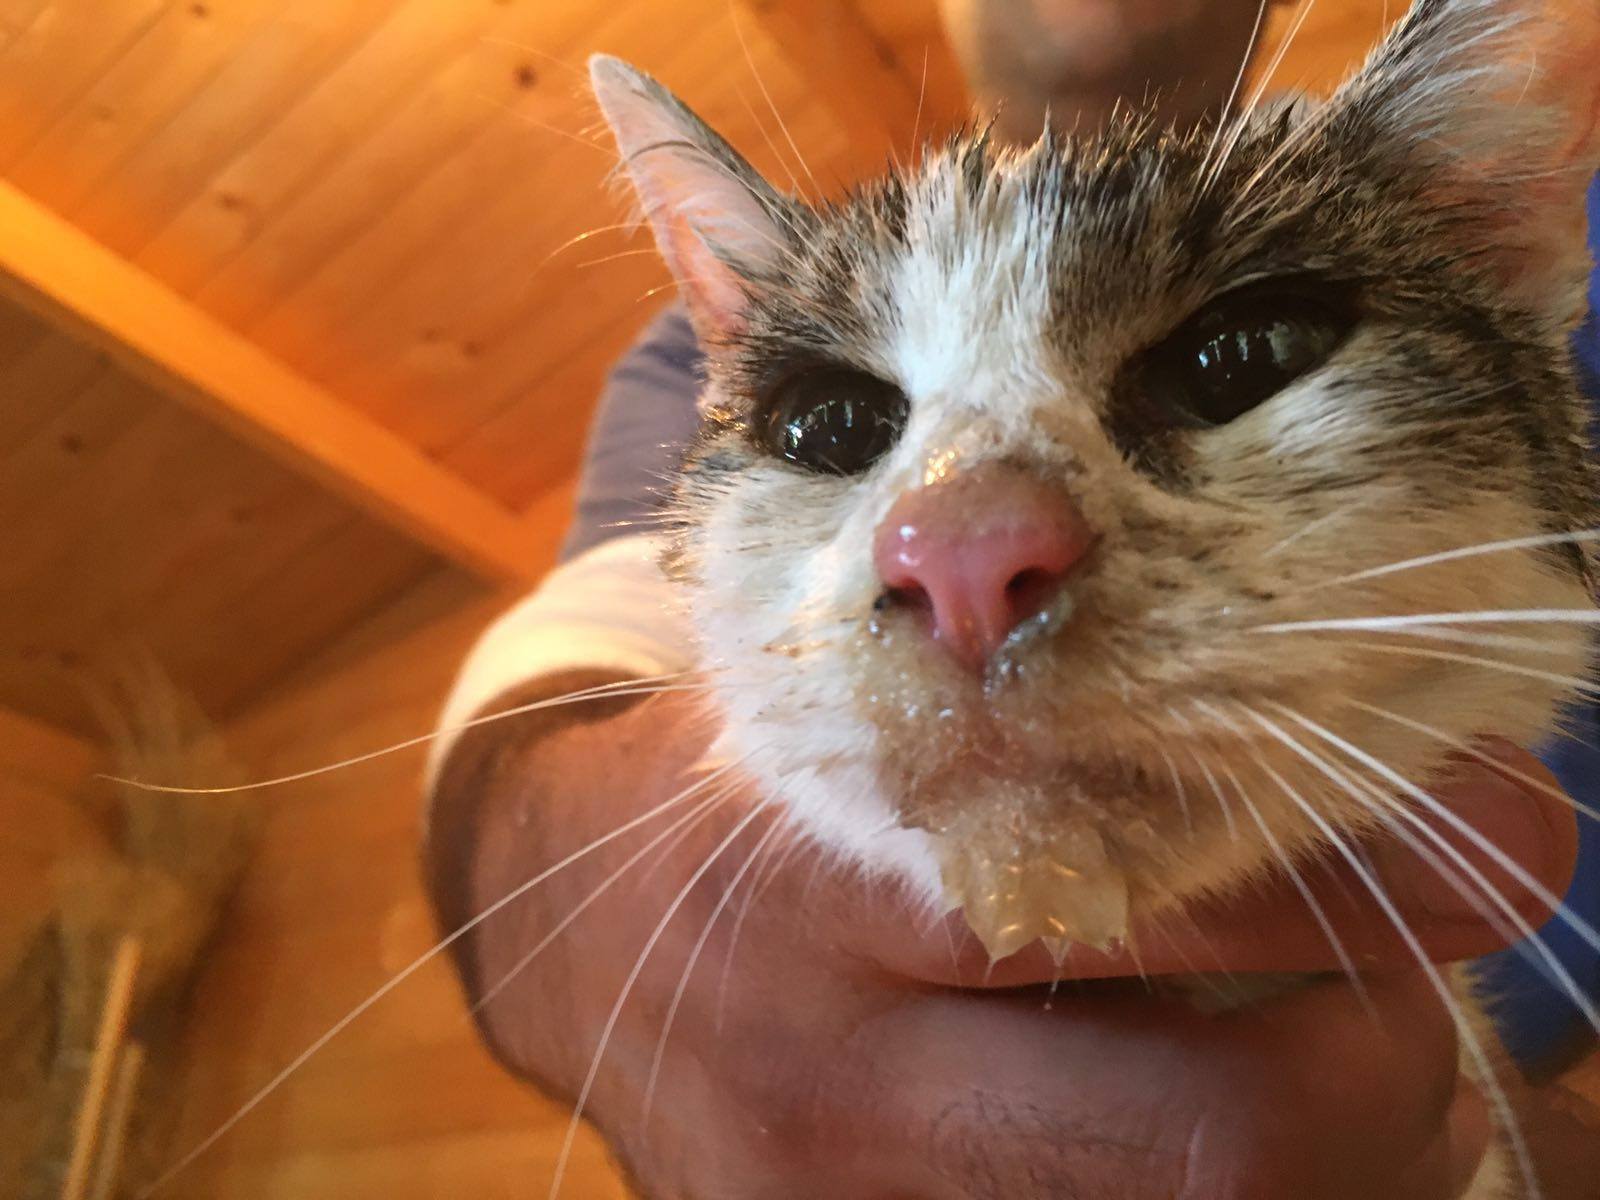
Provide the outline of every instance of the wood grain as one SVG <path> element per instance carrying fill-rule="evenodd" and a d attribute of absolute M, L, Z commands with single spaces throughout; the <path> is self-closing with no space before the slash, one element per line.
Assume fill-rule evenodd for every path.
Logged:
<path fill-rule="evenodd" d="M 0 289 L 101 349 L 132 375 L 150 380 L 162 390 L 448 556 L 499 579 L 527 579 L 516 522 L 508 512 L 383 429 L 367 421 L 135 267 L 111 253 L 15 189 L 0 184 Z"/>
<path fill-rule="evenodd" d="M 198 1140 L 332 1023 L 431 944 L 436 936 L 419 889 L 414 850 L 418 834 L 420 749 L 271 792 L 264 843 L 235 907 L 235 916 L 204 981 L 186 1060 L 182 1143 Z M 386 999 L 173 1183 L 172 1196 L 245 1200 L 316 1195 L 431 1200 L 441 1196 L 508 1197 L 535 1194 L 547 1183 L 565 1128 L 565 1111 L 507 1077 L 483 1052 L 467 1019 L 452 975 L 435 962 Z M 234 746 L 263 773 L 291 770 L 356 753 L 428 729 L 468 643 L 510 597 L 495 597 L 460 606 L 371 654 L 336 653 L 336 667 L 310 686 L 286 691 L 229 728 Z M 624 1195 L 596 1139 L 581 1138 L 566 1195 L 601 1200 Z M 427 610 L 450 591 L 434 582 L 418 603 Z"/>

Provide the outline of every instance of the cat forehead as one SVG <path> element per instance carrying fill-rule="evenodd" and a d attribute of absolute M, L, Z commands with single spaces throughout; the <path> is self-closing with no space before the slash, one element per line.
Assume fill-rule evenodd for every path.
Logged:
<path fill-rule="evenodd" d="M 1114 359 L 1170 328 L 1172 322 L 1219 290 L 1276 272 L 1354 266 L 1368 256 L 1391 272 L 1403 265 L 1404 246 L 1382 245 L 1394 198 L 1331 153 L 1300 153 L 1290 168 L 1251 180 L 1292 126 L 1287 116 L 1262 117 L 1225 157 L 1205 130 L 1178 136 L 1133 119 L 1100 137 L 1081 139 L 1047 133 L 1025 150 L 998 148 L 981 135 L 957 138 L 910 170 L 896 172 L 810 215 L 783 284 L 757 302 L 750 329 L 756 352 L 840 352 L 868 367 L 898 365 L 883 361 L 888 344 L 916 345 L 915 361 L 930 367 L 1003 356 L 988 352 L 1050 342 L 1070 360 Z M 1336 192 L 1342 197 L 1337 212 L 1321 202 Z"/>

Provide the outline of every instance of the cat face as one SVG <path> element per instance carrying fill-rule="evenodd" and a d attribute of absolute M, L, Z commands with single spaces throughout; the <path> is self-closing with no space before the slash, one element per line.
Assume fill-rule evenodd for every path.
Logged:
<path fill-rule="evenodd" d="M 1220 130 L 1167 131 L 1136 115 L 1091 138 L 1046 134 L 1024 150 L 965 135 L 836 204 L 813 208 L 777 194 L 657 85 L 609 59 L 594 64 L 597 92 L 711 357 L 703 426 L 679 486 L 671 570 L 680 581 L 725 720 L 721 742 L 811 835 L 860 867 L 900 874 L 932 903 L 958 903 L 996 956 L 1040 937 L 1104 943 L 1123 934 L 1132 911 L 1157 911 L 1378 816 L 1373 760 L 1420 782 L 1457 741 L 1488 729 L 1528 741 L 1544 732 L 1587 660 L 1583 625 L 1384 620 L 1430 614 L 1588 607 L 1582 546 L 1539 543 L 1390 570 L 1389 565 L 1506 539 L 1538 539 L 1591 524 L 1581 411 L 1564 344 L 1582 297 L 1581 189 L 1596 162 L 1594 92 L 1572 88 L 1551 45 L 1600 47 L 1600 15 L 1554 17 L 1536 3 L 1423 2 L 1364 72 L 1326 106 L 1257 112 Z M 1546 65 L 1528 81 L 1530 46 Z"/>

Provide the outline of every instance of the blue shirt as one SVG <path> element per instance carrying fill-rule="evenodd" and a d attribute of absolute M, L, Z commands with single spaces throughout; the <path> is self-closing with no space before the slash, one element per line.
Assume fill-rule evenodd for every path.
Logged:
<path fill-rule="evenodd" d="M 694 403 L 704 362 L 691 326 L 679 307 L 672 307 L 656 319 L 614 369 L 603 394 L 593 427 L 575 519 L 562 555 L 567 557 L 654 520 L 664 480 L 669 479 L 697 423 Z M 1588 1031 L 1583 1017 L 1548 969 L 1524 947 L 1506 951 L 1484 962 L 1497 1019 L 1510 1050 L 1526 1065 L 1549 1063 L 1580 1044 Z M 1541 756 L 1571 794 L 1592 809 L 1600 810 L 1600 708 L 1588 704 L 1570 716 L 1575 736 L 1546 747 Z M 1600 928 L 1600 823 L 1580 816 L 1580 855 L 1577 875 L 1565 900 L 1570 910 L 1593 928 Z M 1559 917 L 1546 925 L 1540 935 L 1586 993 L 1600 1003 L 1600 954 Z M 1585 392 L 1591 399 L 1600 431 L 1600 269 L 1591 274 L 1589 317 L 1574 339 L 1574 351 Z M 1600 260 L 1600 179 L 1589 190 L 1590 248 Z"/>

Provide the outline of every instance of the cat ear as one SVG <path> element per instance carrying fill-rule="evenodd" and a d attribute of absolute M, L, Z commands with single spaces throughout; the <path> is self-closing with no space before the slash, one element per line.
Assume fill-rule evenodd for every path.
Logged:
<path fill-rule="evenodd" d="M 598 54 L 589 59 L 590 84 L 618 145 L 620 168 L 629 176 L 662 255 L 677 280 L 702 343 L 715 345 L 742 327 L 750 293 L 775 274 L 787 254 L 792 204 L 773 190 L 745 160 L 660 83 L 617 58 Z"/>
<path fill-rule="evenodd" d="M 1363 69 L 1331 102 L 1335 112 L 1351 119 L 1384 151 L 1400 142 L 1409 159 L 1434 160 L 1439 203 L 1470 217 L 1471 245 L 1462 249 L 1495 267 L 1510 291 L 1563 322 L 1582 312 L 1584 282 L 1591 270 L 1585 237 L 1585 193 L 1600 164 L 1600 0 L 1416 0 L 1409 13 Z"/>

